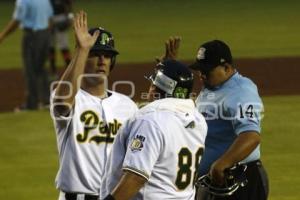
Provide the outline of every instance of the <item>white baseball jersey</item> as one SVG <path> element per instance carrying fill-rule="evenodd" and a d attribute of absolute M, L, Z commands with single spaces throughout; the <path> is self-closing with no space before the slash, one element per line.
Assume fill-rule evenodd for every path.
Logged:
<path fill-rule="evenodd" d="M 82 193 L 98 195 L 99 193 L 104 167 L 113 142 L 118 130 L 123 122 L 128 118 L 133 116 L 138 109 L 135 103 L 129 98 L 124 95 L 115 92 L 107 91 L 111 94 L 108 98 L 101 99 L 86 92 L 80 89 L 75 96 L 75 105 L 70 114 L 69 117 L 55 116 L 53 108 L 53 102 L 54 92 L 52 93 L 51 102 L 51 114 L 54 121 L 56 132 L 59 156 L 60 167 L 56 179 L 56 185 L 61 191 Z"/>
<path fill-rule="evenodd" d="M 204 146 L 204 143 L 207 131 L 207 126 L 204 118 L 196 109 L 193 101 L 188 99 L 182 99 L 168 98 L 155 101 L 141 109 L 137 114 L 126 122 L 119 131 L 115 141 L 106 166 L 99 197 L 103 198 L 109 194 L 117 184 L 122 176 L 123 170 L 135 173 L 149 180 L 133 199 L 138 200 L 179 199 L 189 200 L 194 198 L 195 192 L 193 184 L 194 175 L 200 161 Z"/>

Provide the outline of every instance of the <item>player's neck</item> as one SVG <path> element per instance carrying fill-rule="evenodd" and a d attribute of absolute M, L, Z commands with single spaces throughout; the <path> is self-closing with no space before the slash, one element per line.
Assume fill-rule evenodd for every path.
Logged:
<path fill-rule="evenodd" d="M 107 94 L 106 89 L 104 84 L 100 84 L 92 86 L 84 84 L 83 83 L 81 88 L 90 94 L 97 97 L 102 98 L 106 98 L 107 96 Z"/>

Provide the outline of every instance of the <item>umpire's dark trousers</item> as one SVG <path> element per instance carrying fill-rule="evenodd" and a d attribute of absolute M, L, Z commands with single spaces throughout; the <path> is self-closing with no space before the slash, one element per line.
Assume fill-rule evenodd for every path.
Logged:
<path fill-rule="evenodd" d="M 42 103 L 47 104 L 49 103 L 49 93 L 50 95 L 49 86 L 48 75 L 45 69 L 45 65 L 47 58 L 49 49 L 50 41 L 50 34 L 48 29 L 42 30 L 34 31 L 28 28 L 24 28 L 24 31 L 22 45 L 22 53 L 25 70 L 25 77 L 27 88 L 27 93 L 26 108 L 31 109 L 37 109 L 38 105 L 40 99 Z"/>
<path fill-rule="evenodd" d="M 242 187 L 237 190 L 232 196 L 224 197 L 208 197 L 207 200 L 212 200 L 210 199 L 217 200 L 267 200 L 268 196 L 269 190 L 268 178 L 265 170 L 260 160 L 258 160 L 247 163 L 246 177 L 247 177 L 248 182 L 245 187 Z"/>

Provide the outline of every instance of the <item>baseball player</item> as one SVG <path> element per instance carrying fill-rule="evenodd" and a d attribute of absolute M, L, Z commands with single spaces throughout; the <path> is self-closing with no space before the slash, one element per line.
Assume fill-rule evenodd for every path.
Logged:
<path fill-rule="evenodd" d="M 158 64 L 154 75 L 150 76 L 151 84 L 149 91 L 149 99 L 153 100 L 155 96 L 158 99 L 144 107 L 133 117 L 128 120 L 121 128 L 116 138 L 107 164 L 105 170 L 103 181 L 101 188 L 101 199 L 110 200 L 146 199 L 150 200 L 165 199 L 182 199 L 187 200 L 194 199 L 194 193 L 193 180 L 195 176 L 195 171 L 202 155 L 207 128 L 204 117 L 196 110 L 194 103 L 189 97 L 192 88 L 193 80 L 192 74 L 186 66 L 174 60 L 166 60 Z"/>
<path fill-rule="evenodd" d="M 240 162 L 247 166 L 245 173 L 248 181 L 245 187 L 238 189 L 233 195 L 225 197 L 214 197 L 214 199 L 231 200 L 266 200 L 268 195 L 268 179 L 260 158 L 260 153 L 261 113 L 263 110 L 263 105 L 256 86 L 251 80 L 239 74 L 233 64 L 233 60 L 229 46 L 222 41 L 218 40 L 212 40 L 201 45 L 197 53 L 196 61 L 191 67 L 199 72 L 199 74 L 204 83 L 204 87 L 200 93 L 196 103 L 198 110 L 205 116 L 208 126 L 208 130 L 203 157 L 200 163 L 199 172 L 199 176 L 209 173 L 213 183 L 220 186 L 224 185 L 224 170 Z M 209 195 L 202 199 L 211 199 Z"/>
<path fill-rule="evenodd" d="M 51 74 L 55 75 L 57 70 L 56 63 L 56 54 L 55 49 L 56 43 L 63 57 L 64 62 L 67 67 L 71 59 L 71 55 L 69 47 L 68 36 L 68 31 L 70 27 L 72 19 L 73 19 L 72 6 L 72 0 L 51 0 L 51 3 L 54 11 L 54 15 L 52 19 L 51 39 L 51 43 L 49 55 Z"/>
<path fill-rule="evenodd" d="M 114 47 L 114 40 L 110 32 L 100 28 L 95 28 L 88 31 L 87 22 L 87 16 L 85 12 L 81 11 L 76 16 L 74 22 L 74 27 L 77 44 L 72 60 L 51 96 L 51 114 L 53 118 L 56 132 L 59 154 L 59 170 L 56 179 L 56 186 L 60 191 L 59 200 L 79 200 L 77 199 L 91 200 L 98 199 L 104 167 L 112 144 L 116 136 L 117 131 L 126 119 L 130 117 L 137 111 L 137 107 L 133 101 L 124 95 L 106 89 L 106 78 L 110 73 L 115 63 L 115 58 L 118 53 Z"/>

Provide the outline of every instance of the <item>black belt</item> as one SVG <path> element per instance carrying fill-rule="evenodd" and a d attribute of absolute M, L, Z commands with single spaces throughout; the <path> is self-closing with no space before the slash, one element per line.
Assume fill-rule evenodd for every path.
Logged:
<path fill-rule="evenodd" d="M 32 32 L 32 33 L 36 32 L 40 32 L 48 30 L 47 28 L 45 29 L 35 30 L 31 28 L 24 27 L 23 30 L 26 32 Z"/>
<path fill-rule="evenodd" d="M 68 200 L 77 200 L 77 196 L 80 195 L 84 195 L 84 200 L 98 200 L 99 196 L 97 195 L 82 194 L 74 193 L 65 193 L 65 199 Z"/>

